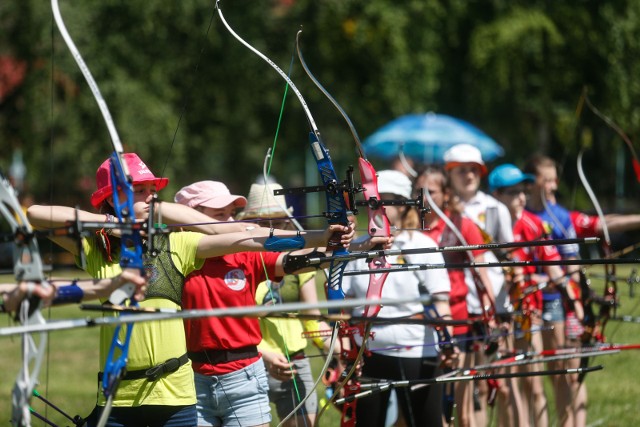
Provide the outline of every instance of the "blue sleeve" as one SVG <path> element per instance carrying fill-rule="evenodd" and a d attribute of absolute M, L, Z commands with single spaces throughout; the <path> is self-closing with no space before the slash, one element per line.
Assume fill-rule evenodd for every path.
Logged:
<path fill-rule="evenodd" d="M 554 234 L 554 238 L 572 239 L 577 238 L 577 236 L 570 217 L 569 211 L 555 204 L 555 215 L 563 227 L 553 227 Z M 573 244 L 569 245 L 559 245 L 558 250 L 563 258 L 572 257 L 579 257 L 579 248 L 577 244 Z M 557 238 L 555 235 L 556 230 L 561 234 Z"/>

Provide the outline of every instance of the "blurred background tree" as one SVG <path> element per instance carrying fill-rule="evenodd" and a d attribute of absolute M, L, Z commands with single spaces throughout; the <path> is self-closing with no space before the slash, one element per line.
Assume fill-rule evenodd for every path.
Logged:
<path fill-rule="evenodd" d="M 576 107 L 583 87 L 587 85 L 594 104 L 617 122 L 634 139 L 640 131 L 640 3 L 631 0 L 608 3 L 595 0 L 547 1 L 408 0 L 403 2 L 339 0 L 222 1 L 225 17 L 239 34 L 288 72 L 292 60 L 291 76 L 307 100 L 339 170 L 355 162 L 354 145 L 340 116 L 307 78 L 294 55 L 295 32 L 303 25 L 302 44 L 305 58 L 315 75 L 347 110 L 363 138 L 398 115 L 432 111 L 466 119 L 485 131 L 506 149 L 504 160 L 520 164 L 535 151 L 544 151 L 564 165 L 562 191 L 566 205 L 587 210 L 591 208 L 576 180 L 575 159 L 581 145 L 590 146 L 585 158 L 586 171 L 607 210 L 637 209 L 638 185 L 633 183 L 629 154 L 613 131 L 586 109 L 576 118 Z M 234 192 L 245 193 L 261 170 L 264 156 L 274 137 L 285 83 L 269 66 L 231 37 L 215 13 L 213 1 L 103 0 L 61 1 L 62 16 L 102 91 L 127 150 L 138 152 L 155 172 L 172 178 L 165 200 L 184 184 L 203 179 L 223 180 Z M 96 103 L 55 26 L 48 2 L 26 0 L 0 4 L 0 109 L 0 127 L 3 138 L 0 167 L 7 172 L 14 150 L 22 150 L 27 171 L 25 187 L 40 202 L 87 206 L 96 168 L 111 152 L 109 137 Z M 301 106 L 289 90 L 272 172 L 283 185 L 304 185 L 308 127 Z M 378 170 L 386 165 L 372 158 Z"/>

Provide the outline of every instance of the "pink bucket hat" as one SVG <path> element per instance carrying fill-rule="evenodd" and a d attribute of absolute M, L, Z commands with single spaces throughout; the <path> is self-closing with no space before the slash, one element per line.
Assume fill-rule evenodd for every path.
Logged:
<path fill-rule="evenodd" d="M 133 185 L 148 182 L 154 182 L 156 187 L 156 191 L 163 189 L 168 183 L 168 178 L 159 178 L 155 176 L 137 154 L 133 153 L 124 153 L 122 156 L 126 164 L 133 179 Z M 111 184 L 111 173 L 110 160 L 108 159 L 101 164 L 96 173 L 96 185 L 97 189 L 92 195 L 90 201 L 95 208 L 99 208 L 103 201 L 112 195 L 113 191 Z"/>
<path fill-rule="evenodd" d="M 220 181 L 200 181 L 184 187 L 177 192 L 174 199 L 176 203 L 182 204 L 194 208 L 200 206 L 220 209 L 232 204 L 238 207 L 243 207 L 247 204 L 247 200 L 244 196 L 232 195 L 226 185 L 221 182 Z"/>

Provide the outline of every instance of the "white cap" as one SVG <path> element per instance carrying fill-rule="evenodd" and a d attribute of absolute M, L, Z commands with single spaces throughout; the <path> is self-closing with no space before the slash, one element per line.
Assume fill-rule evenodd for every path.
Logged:
<path fill-rule="evenodd" d="M 379 172 L 378 173 L 378 192 L 381 193 L 392 194 L 400 196 L 407 199 L 411 199 L 412 188 L 412 184 L 408 177 L 399 171 L 393 170 L 384 170 Z"/>
<path fill-rule="evenodd" d="M 481 155 L 481 152 L 475 147 L 469 144 L 458 144 L 446 151 L 443 156 L 445 164 L 445 169 L 449 170 L 462 164 L 469 163 L 477 164 L 480 168 L 484 176 L 487 172 L 487 169 Z"/>

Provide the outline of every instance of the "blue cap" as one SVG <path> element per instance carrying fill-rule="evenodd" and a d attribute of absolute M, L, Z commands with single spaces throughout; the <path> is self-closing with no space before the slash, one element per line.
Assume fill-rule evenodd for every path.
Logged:
<path fill-rule="evenodd" d="M 523 173 L 519 168 L 512 164 L 504 164 L 495 168 L 488 176 L 489 187 L 490 193 L 501 188 L 513 186 L 523 182 L 534 182 L 536 178 L 532 175 Z"/>

